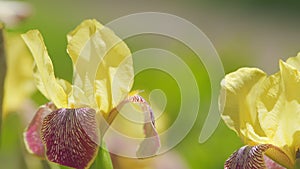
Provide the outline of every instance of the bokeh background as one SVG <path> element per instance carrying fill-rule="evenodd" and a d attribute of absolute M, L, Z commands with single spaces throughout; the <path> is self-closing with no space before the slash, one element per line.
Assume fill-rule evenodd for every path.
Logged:
<path fill-rule="evenodd" d="M 224 67 L 226 74 L 240 67 L 258 67 L 270 74 L 278 71 L 278 60 L 294 56 L 300 51 L 300 1 L 288 0 L 284 1 L 276 0 L 247 0 L 243 1 L 235 0 L 189 0 L 185 1 L 173 0 L 161 1 L 157 0 L 147 1 L 143 0 L 123 1 L 112 1 L 90 0 L 85 1 L 73 0 L 58 0 L 46 1 L 32 0 L 27 1 L 32 7 L 33 11 L 32 16 L 15 27 L 7 29 L 11 32 L 25 32 L 30 29 L 39 29 L 43 35 L 55 68 L 55 74 L 59 77 L 71 81 L 72 75 L 72 68 L 71 61 L 66 52 L 66 34 L 85 19 L 94 18 L 105 24 L 119 17 L 139 12 L 163 12 L 173 14 L 188 20 L 194 24 L 206 34 L 216 48 Z M 132 52 L 147 48 L 161 48 L 171 51 L 182 58 L 188 65 L 193 72 L 198 84 L 201 103 L 196 122 L 187 136 L 171 151 L 176 154 L 176 158 L 168 158 L 160 163 L 175 163 L 179 158 L 184 168 L 194 169 L 205 168 L 214 169 L 223 168 L 223 163 L 230 154 L 242 145 L 240 139 L 221 121 L 216 131 L 205 143 L 199 144 L 198 138 L 210 105 L 210 87 L 208 75 L 201 61 L 192 51 L 183 44 L 173 39 L 162 36 L 148 34 L 132 37 L 125 40 Z M 20 116 L 20 112 L 13 112 L 4 118 L 2 144 L 0 155 L 0 168 L 12 168 L 10 169 L 41 167 L 47 168 L 47 164 L 41 163 L 39 159 L 29 155 L 25 151 L 22 134 L 29 120 L 23 120 L 24 116 Z M 164 111 L 167 118 L 163 120 L 163 124 L 156 124 L 167 128 L 176 118 L 179 111 L 180 92 L 174 79 L 166 74 L 155 70 L 148 70 L 138 74 L 135 78 L 134 89 L 145 89 L 145 94 L 154 89 L 160 89 L 165 92 L 168 101 Z M 37 106 L 47 101 L 40 93 L 36 92 L 32 97 Z M 136 163 L 125 159 L 122 163 L 128 163 L 127 168 L 133 168 Z M 154 168 L 150 164 L 146 166 L 140 165 L 135 168 Z M 34 112 L 27 114 L 28 118 L 32 117 Z M 189 117 L 189 112 L 185 112 Z"/>

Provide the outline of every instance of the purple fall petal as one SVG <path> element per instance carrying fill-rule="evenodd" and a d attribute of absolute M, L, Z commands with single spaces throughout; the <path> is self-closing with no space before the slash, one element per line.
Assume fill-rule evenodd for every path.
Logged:
<path fill-rule="evenodd" d="M 24 140 L 27 148 L 29 152 L 38 156 L 44 158 L 45 154 L 44 146 L 41 139 L 41 132 L 42 122 L 43 118 L 49 114 L 54 110 L 55 110 L 55 105 L 52 103 L 47 103 L 39 108 L 32 120 L 27 128 L 24 133 Z"/>
<path fill-rule="evenodd" d="M 271 150 L 273 149 L 277 151 L 281 151 L 278 148 L 270 144 L 260 144 L 262 145 L 252 146 L 244 146 L 238 150 L 233 153 L 226 161 L 224 165 L 224 169 L 275 169 L 285 169 L 285 168 L 276 163 L 265 155 L 263 154 L 270 149 Z"/>
<path fill-rule="evenodd" d="M 83 169 L 89 167 L 93 161 L 98 151 L 99 135 L 98 128 L 97 130 L 96 114 L 95 110 L 89 108 L 85 108 L 69 109 L 61 108 L 51 113 L 44 119 L 42 127 L 42 139 L 46 147 L 46 153 L 48 160 L 63 165 L 79 169 Z"/>
<path fill-rule="evenodd" d="M 136 154 L 138 158 L 144 158 L 154 156 L 158 151 L 160 147 L 160 140 L 158 134 L 156 130 L 155 123 L 154 115 L 152 110 L 148 103 L 140 96 L 138 95 L 134 95 L 129 98 L 129 101 L 133 103 L 137 103 L 141 105 L 142 110 L 144 111 L 145 119 L 144 127 L 143 127 L 145 135 L 145 139 L 143 141 L 140 145 L 138 150 Z"/>

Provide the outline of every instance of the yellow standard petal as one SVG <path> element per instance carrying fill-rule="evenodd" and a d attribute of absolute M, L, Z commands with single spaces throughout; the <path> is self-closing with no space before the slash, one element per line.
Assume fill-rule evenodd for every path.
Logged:
<path fill-rule="evenodd" d="M 299 52 L 296 57 L 291 57 L 288 59 L 287 59 L 286 63 L 296 68 L 296 69 L 300 70 L 300 52 Z"/>
<path fill-rule="evenodd" d="M 102 61 L 106 51 L 106 44 L 103 40 L 99 32 L 103 27 L 100 23 L 95 20 L 85 20 L 78 26 L 72 31 L 67 35 L 68 41 L 68 45 L 67 50 L 72 60 L 73 64 L 73 84 L 72 97 L 75 107 L 79 107 L 83 105 L 89 105 L 92 107 L 97 108 L 95 97 L 95 92 L 94 81 L 96 77 L 97 69 L 100 62 Z"/>
<path fill-rule="evenodd" d="M 84 95 L 84 99 L 79 100 L 75 98 L 75 102 L 82 102 L 82 104 L 88 101 L 92 107 L 96 106 L 102 113 L 108 113 L 113 108 L 117 106 L 122 100 L 126 98 L 132 86 L 134 77 L 132 60 L 130 51 L 126 44 L 109 29 L 105 27 L 95 20 L 85 20 L 73 31 L 68 34 L 68 52 L 73 61 L 74 71 L 73 85 L 78 88 L 74 88 L 74 95 Z"/>
<path fill-rule="evenodd" d="M 258 100 L 257 104 L 260 123 L 261 126 L 270 140 L 269 143 L 281 148 L 289 157 L 291 162 L 295 162 L 296 152 L 298 150 L 300 141 L 295 139 L 299 136 L 300 126 L 300 98 L 298 93 L 300 92 L 300 72 L 294 67 L 287 63 L 280 61 L 280 72 L 274 75 L 270 76 L 263 86 L 265 91 L 261 95 Z M 281 163 L 280 158 L 276 159 L 276 155 L 274 159 Z"/>
<path fill-rule="evenodd" d="M 262 71 L 255 68 L 242 68 L 234 72 L 229 74 L 225 76 L 221 83 L 220 105 L 221 115 L 227 126 L 236 132 L 243 140 L 246 144 L 250 141 L 255 142 L 259 142 L 263 140 L 264 133 L 260 127 L 258 121 L 255 103 L 258 95 L 260 86 L 265 79 L 267 75 Z"/>
<path fill-rule="evenodd" d="M 73 63 L 76 64 L 79 57 L 83 57 L 79 55 L 81 55 L 85 46 L 91 38 L 99 29 L 103 28 L 103 25 L 102 25 L 98 22 L 95 20 L 85 20 L 72 31 L 71 31 L 67 36 L 68 43 L 67 50 L 71 58 Z"/>
<path fill-rule="evenodd" d="M 96 84 L 96 96 L 97 102 L 99 107 L 102 112 L 106 113 L 112 108 L 117 106 L 121 101 L 127 97 L 129 92 L 131 89 L 133 83 L 134 77 L 132 58 L 130 51 L 126 44 L 111 31 L 107 27 L 100 30 L 103 39 L 106 43 L 106 51 L 102 61 L 99 66 L 97 71 Z M 103 102 L 108 102 L 108 104 L 103 104 Z"/>
<path fill-rule="evenodd" d="M 37 30 L 32 30 L 25 33 L 27 34 L 22 34 L 22 37 L 25 42 L 33 55 L 36 66 L 35 70 L 35 74 L 34 74 L 38 89 L 40 90 L 42 94 L 54 103 L 58 108 L 67 106 L 67 96 L 62 87 L 58 84 L 56 79 L 54 73 L 52 62 L 49 56 L 42 37 L 39 31 Z"/>

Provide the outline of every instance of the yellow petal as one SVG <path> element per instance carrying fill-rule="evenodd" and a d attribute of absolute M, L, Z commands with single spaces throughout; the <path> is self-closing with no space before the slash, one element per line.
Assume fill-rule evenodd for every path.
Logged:
<path fill-rule="evenodd" d="M 67 50 L 72 60 L 73 64 L 73 85 L 77 87 L 73 87 L 73 94 L 77 96 L 81 95 L 88 100 L 75 97 L 76 107 L 86 104 L 90 104 L 90 106 L 96 108 L 96 104 L 94 94 L 94 82 L 97 70 L 98 65 L 103 58 L 105 54 L 105 42 L 103 42 L 101 35 L 100 36 L 99 31 L 103 26 L 95 20 L 85 20 L 78 26 L 72 31 L 67 35 L 68 41 L 68 46 Z"/>
<path fill-rule="evenodd" d="M 246 140 L 247 145 L 251 145 L 253 146 L 259 144 L 266 144 L 270 142 L 269 138 L 264 136 L 258 135 L 255 130 L 253 125 L 249 123 L 246 123 L 246 128 L 241 129 L 240 131 L 242 136 L 246 137 L 247 139 L 248 140 L 244 139 L 245 142 Z"/>
<path fill-rule="evenodd" d="M 73 108 L 88 107 L 93 107 L 90 103 L 90 102 L 86 95 L 85 96 L 85 92 L 80 88 L 75 85 L 72 85 L 72 88 L 71 93 L 69 99 L 69 107 Z"/>
<path fill-rule="evenodd" d="M 63 88 L 65 92 L 68 96 L 68 107 L 72 108 L 79 107 L 91 107 L 91 106 L 88 99 L 82 90 L 76 86 L 74 86 L 67 81 L 63 79 L 57 79 L 57 81 Z M 75 91 L 77 92 L 74 92 Z"/>
<path fill-rule="evenodd" d="M 300 52 L 299 52 L 296 57 L 291 57 L 288 59 L 287 59 L 286 63 L 296 68 L 296 69 L 300 70 Z"/>
<path fill-rule="evenodd" d="M 300 97 L 299 93 L 300 87 L 300 72 L 294 67 L 282 61 L 280 61 L 280 65 L 281 75 L 283 82 L 284 90 L 287 101 L 296 100 L 300 102 Z"/>
<path fill-rule="evenodd" d="M 262 91 L 259 97 L 258 96 L 257 107 L 258 115 L 260 123 L 261 126 L 265 133 L 267 137 L 272 138 L 274 137 L 278 128 L 278 118 L 279 108 L 282 108 L 282 105 L 284 102 L 283 98 L 279 96 L 282 94 L 282 90 L 280 86 L 281 81 L 280 80 L 280 73 L 277 73 L 267 78 L 261 87 Z"/>
<path fill-rule="evenodd" d="M 96 92 L 96 97 L 99 98 L 108 100 L 108 105 L 104 105 L 99 101 L 97 102 L 99 107 L 102 112 L 107 113 L 112 108 L 117 106 L 122 100 L 126 98 L 132 86 L 134 78 L 134 75 L 132 59 L 130 51 L 126 44 L 119 38 L 110 30 L 107 28 L 105 28 L 100 31 L 103 39 L 106 44 L 106 54 L 103 59 L 98 68 L 97 73 L 96 81 L 98 85 L 96 85 L 97 90 L 102 92 Z"/>
<path fill-rule="evenodd" d="M 281 148 L 287 155 L 290 159 L 290 161 L 295 161 L 296 152 L 299 147 L 300 142 L 296 140 L 299 136 L 300 126 L 300 98 L 298 94 L 300 89 L 300 74 L 298 70 L 294 67 L 289 64 L 280 61 L 280 72 L 274 75 L 269 77 L 265 82 L 263 86 L 264 92 L 262 92 L 258 100 L 257 105 L 259 117 L 260 124 L 265 133 L 270 140 L 269 143 Z M 275 159 L 280 162 L 280 158 Z"/>
<path fill-rule="evenodd" d="M 133 68 L 131 54 L 126 44 L 109 29 L 105 27 L 95 20 L 86 20 L 80 24 L 77 28 L 68 35 L 68 42 L 69 40 L 68 50 L 69 54 L 72 59 L 74 67 L 74 80 L 73 85 L 82 90 L 86 98 L 88 98 L 89 102 L 92 106 L 95 105 L 103 112 L 108 113 L 112 108 L 117 106 L 122 100 L 126 98 L 132 86 L 133 80 Z M 74 90 L 74 94 L 81 92 Z"/>
<path fill-rule="evenodd" d="M 244 142 L 248 143 L 250 139 L 246 132 L 240 132 L 245 130 L 251 126 L 258 137 L 263 137 L 264 134 L 260 127 L 258 122 L 256 108 L 255 103 L 260 90 L 259 89 L 261 84 L 265 80 L 266 76 L 264 72 L 258 69 L 254 68 L 242 68 L 234 72 L 229 74 L 225 76 L 221 83 L 220 107 L 222 113 L 222 117 L 225 122 L 228 126 L 230 128 L 240 135 Z M 255 142 L 260 140 L 251 140 Z"/>
<path fill-rule="evenodd" d="M 293 160 L 286 152 L 285 149 L 277 147 L 273 145 L 269 148 L 269 149 L 265 151 L 267 152 L 265 152 L 267 156 L 271 158 L 271 159 L 275 161 L 279 164 L 288 168 L 293 168 L 295 164 L 294 158 Z"/>
<path fill-rule="evenodd" d="M 56 79 L 58 84 L 62 87 L 65 93 L 69 96 L 72 90 L 72 85 L 67 81 L 66 80 L 57 78 L 58 79 Z"/>
<path fill-rule="evenodd" d="M 37 82 L 38 86 L 37 86 L 40 91 L 59 108 L 62 107 L 66 107 L 67 105 L 67 96 L 63 89 L 57 82 L 54 73 L 52 62 L 49 56 L 42 37 L 39 31 L 35 30 L 32 30 L 27 32 L 27 33 L 22 35 L 23 40 L 24 40 L 31 52 L 34 58 L 36 65 L 35 74 L 35 78 Z"/>
<path fill-rule="evenodd" d="M 84 21 L 72 31 L 67 35 L 68 43 L 67 50 L 71 58 L 73 63 L 77 63 L 78 56 L 79 57 L 82 53 L 82 51 L 85 46 L 90 39 L 99 29 L 103 28 L 103 25 L 102 25 L 98 22 L 95 20 L 86 20 Z"/>

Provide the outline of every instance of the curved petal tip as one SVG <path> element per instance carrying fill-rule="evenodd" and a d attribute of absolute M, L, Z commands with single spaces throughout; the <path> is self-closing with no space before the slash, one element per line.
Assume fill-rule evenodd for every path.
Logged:
<path fill-rule="evenodd" d="M 136 154 L 138 158 L 145 158 L 150 157 L 156 155 L 159 150 L 160 146 L 160 140 L 158 134 L 158 133 L 156 130 L 155 124 L 155 120 L 153 112 L 150 106 L 145 100 L 145 99 L 138 95 L 134 95 L 129 97 L 129 101 L 133 103 L 138 103 L 141 107 L 144 112 L 145 118 L 144 128 L 145 138 L 140 145 Z"/>

